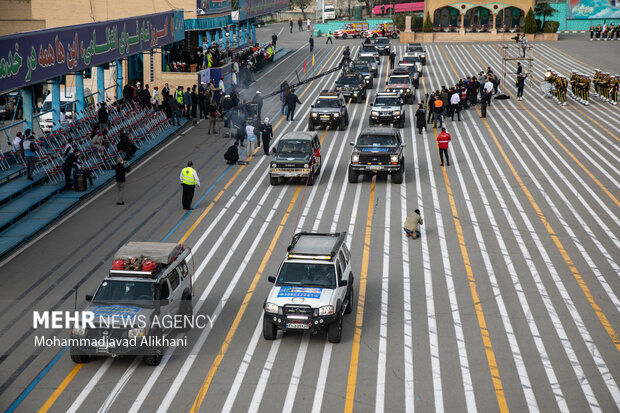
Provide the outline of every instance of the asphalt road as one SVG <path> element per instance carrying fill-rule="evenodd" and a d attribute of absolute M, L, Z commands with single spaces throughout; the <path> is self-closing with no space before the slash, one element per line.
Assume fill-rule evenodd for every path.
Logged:
<path fill-rule="evenodd" d="M 534 45 L 533 82 L 527 84 L 524 101 L 515 101 L 514 75 L 506 75 L 501 89 L 512 99 L 494 102 L 484 120 L 475 107 L 463 112 L 461 122 L 445 121 L 452 138 L 450 167 L 440 167 L 432 127 L 419 136 L 413 128 L 415 105 L 407 105 L 405 182 L 399 186 L 385 176 L 360 178 L 359 184 L 348 184 L 349 143 L 368 123 L 370 104 L 349 103 L 350 125 L 346 131 L 320 130 L 324 165 L 316 185 L 306 188 L 297 181 L 270 187 L 267 172 L 269 161 L 260 148 L 248 165 L 227 167 L 222 157 L 230 140 L 205 133 L 205 121 L 187 129 L 130 172 L 124 207 L 115 206 L 114 186 L 106 189 L 0 265 L 0 409 L 17 406 L 16 411 L 92 412 L 237 411 L 367 412 L 618 411 L 620 406 L 619 227 L 620 112 L 617 108 L 593 98 L 589 108 L 570 100 L 565 108 L 540 95 L 538 85 L 546 68 L 591 73 L 596 63 L 579 55 L 574 41 L 566 52 L 561 43 Z M 83 294 L 93 292 L 110 267 L 112 253 L 129 240 L 163 241 L 183 241 L 193 248 L 197 295 L 193 312 L 214 318 L 213 327 L 187 332 L 188 346 L 168 349 L 160 367 L 145 366 L 139 358 L 99 359 L 75 365 L 61 347 L 34 347 L 35 335 L 67 337 L 69 330 L 32 330 L 32 310 L 73 309 L 78 284 L 77 308 L 84 308 Z M 355 277 L 355 311 L 345 317 L 342 343 L 329 345 L 324 334 L 287 333 L 271 343 L 261 337 L 262 304 L 271 286 L 266 276 L 275 274 L 293 234 L 299 231 L 347 231 Z M 356 53 L 360 40 L 336 41 L 332 46 L 317 38 L 314 67 L 308 49 L 306 32 L 289 35 L 285 27 L 278 45 L 296 50 L 261 76 L 245 96 L 273 91 L 282 81 L 324 72 L 339 62 L 345 43 Z M 417 96 L 489 67 L 502 74 L 500 52 L 495 44 L 426 45 L 428 60 Z M 306 128 L 310 105 L 320 90 L 332 88 L 338 74 L 329 75 L 297 90 L 302 104 L 293 123 L 282 120 L 276 98 L 266 101 L 263 113 L 271 118 L 277 135 Z M 203 183 L 195 196 L 196 208 L 186 215 L 182 209 L 178 172 L 191 158 Z M 406 239 L 401 228 L 407 213 L 418 207 L 424 219 L 421 240 Z M 586 42 L 580 48 L 618 54 L 620 43 Z M 385 56 L 368 102 L 383 85 L 388 65 Z M 261 39 L 268 39 L 281 25 L 256 30 Z M 609 64 L 608 70 L 620 72 L 617 59 Z M 404 46 L 394 43 L 397 53 L 404 53 Z"/>

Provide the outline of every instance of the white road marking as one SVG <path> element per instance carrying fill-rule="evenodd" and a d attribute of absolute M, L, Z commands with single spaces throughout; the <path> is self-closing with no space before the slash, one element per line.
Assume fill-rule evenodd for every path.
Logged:
<path fill-rule="evenodd" d="M 121 391 L 129 380 L 141 361 L 143 357 L 135 357 L 127 370 L 123 374 L 114 387 L 109 393 L 109 395 L 99 408 L 98 413 L 104 413 L 110 411 L 111 406 L 116 400 Z"/>
<path fill-rule="evenodd" d="M 79 408 L 85 400 L 87 395 L 93 390 L 98 382 L 112 364 L 113 359 L 108 357 L 102 365 L 93 376 L 86 385 L 83 390 L 74 401 L 67 411 L 67 413 L 73 413 L 77 412 Z"/>

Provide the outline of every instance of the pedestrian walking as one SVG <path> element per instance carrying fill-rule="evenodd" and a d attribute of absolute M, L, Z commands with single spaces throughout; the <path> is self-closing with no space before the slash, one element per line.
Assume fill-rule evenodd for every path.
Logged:
<path fill-rule="evenodd" d="M 185 210 L 190 210 L 194 209 L 191 206 L 196 186 L 200 187 L 200 181 L 191 161 L 187 162 L 187 167 L 183 168 L 181 172 L 180 179 L 183 191 L 182 198 L 182 205 Z"/>
<path fill-rule="evenodd" d="M 459 94 L 457 90 L 455 90 L 450 99 L 451 111 L 451 120 L 454 121 L 454 117 L 455 111 L 457 114 L 457 118 L 459 122 L 460 120 L 460 98 Z"/>
<path fill-rule="evenodd" d="M 170 120 L 172 126 L 181 126 L 179 116 L 179 105 L 177 100 L 173 97 L 167 99 L 168 105 L 169 106 L 171 115 Z"/>
<path fill-rule="evenodd" d="M 188 86 L 186 91 L 183 95 L 183 102 L 185 106 L 185 110 L 186 118 L 190 120 L 192 104 L 192 99 L 190 89 Z"/>
<path fill-rule="evenodd" d="M 440 166 L 444 166 L 444 155 L 447 166 L 450 166 L 450 162 L 448 153 L 448 149 L 451 138 L 449 133 L 447 133 L 445 128 L 442 128 L 442 132 L 437 136 L 437 140 L 440 158 L 441 162 Z"/>
<path fill-rule="evenodd" d="M 117 205 L 124 205 L 124 196 L 126 180 L 126 175 L 130 170 L 130 164 L 126 161 L 124 161 L 122 157 L 118 155 L 117 162 L 114 168 L 115 170 L 115 174 L 117 190 Z"/>
<path fill-rule="evenodd" d="M 332 37 L 332 35 L 331 30 L 328 30 L 326 44 L 330 43 L 333 44 Z"/>
<path fill-rule="evenodd" d="M 244 147 L 244 141 L 246 137 L 246 129 L 240 125 L 237 125 L 236 128 L 237 128 L 235 138 L 235 142 L 239 144 L 240 146 Z"/>
<path fill-rule="evenodd" d="M 247 124 L 245 128 L 248 142 L 248 146 L 246 159 L 249 161 L 249 158 L 254 155 L 254 153 L 257 147 L 257 138 L 256 134 L 257 132 L 255 127 L 253 124 L 251 119 L 248 119 Z"/>
<path fill-rule="evenodd" d="M 12 148 L 16 163 L 23 162 L 24 162 L 23 155 L 23 145 L 22 147 L 23 141 L 22 132 L 17 132 L 12 142 L 9 141 L 7 142 Z"/>
<path fill-rule="evenodd" d="M 35 180 L 32 178 L 32 174 L 35 168 L 36 158 L 36 154 L 37 148 L 34 142 L 34 134 L 30 134 L 22 144 L 23 149 L 25 158 L 27 175 L 27 180 Z"/>
<path fill-rule="evenodd" d="M 102 134 L 103 133 L 107 133 L 108 129 L 108 124 L 109 120 L 106 105 L 106 101 L 102 102 L 100 107 L 98 110 L 98 116 L 99 128 Z"/>
<path fill-rule="evenodd" d="M 197 89 L 197 85 L 193 85 L 192 89 L 191 90 L 191 118 L 195 120 L 197 115 L 198 99 Z"/>
<path fill-rule="evenodd" d="M 390 69 L 394 69 L 395 65 L 395 61 L 396 55 L 394 51 L 391 51 L 389 56 L 390 68 Z"/>
<path fill-rule="evenodd" d="M 309 17 L 307 20 L 307 30 L 309 33 L 311 24 L 311 20 Z"/>
<path fill-rule="evenodd" d="M 314 38 L 313 40 L 312 34 L 311 34 L 308 41 L 309 43 L 310 51 L 312 54 L 314 47 Z"/>
<path fill-rule="evenodd" d="M 298 20 L 298 31 L 303 31 L 303 22 L 301 16 Z"/>
<path fill-rule="evenodd" d="M 425 128 L 425 122 L 426 116 L 424 108 L 424 104 L 420 103 L 417 110 L 416 111 L 415 115 L 416 119 L 416 126 L 420 135 L 423 131 L 423 128 Z"/>
<path fill-rule="evenodd" d="M 260 125 L 259 131 L 261 135 L 264 153 L 265 155 L 269 155 L 270 149 L 270 141 L 273 136 L 273 130 L 272 126 L 269 122 L 269 118 L 265 116 L 264 122 Z"/>
<path fill-rule="evenodd" d="M 261 118 L 263 103 L 263 98 L 260 91 L 256 91 L 256 93 L 252 100 L 253 104 L 257 105 L 257 114 L 259 120 Z"/>
<path fill-rule="evenodd" d="M 213 101 L 209 101 L 207 110 L 209 118 L 208 130 L 207 134 L 211 134 L 212 131 L 214 135 L 215 133 L 216 135 L 216 124 L 217 112 L 217 108 L 214 102 Z"/>
<path fill-rule="evenodd" d="M 276 48 L 276 44 L 278 39 L 278 37 L 274 32 L 272 35 L 272 44 L 274 49 Z M 292 31 L 292 25 L 291 26 L 291 33 Z M 292 24 L 292 20 L 291 23 Z"/>
<path fill-rule="evenodd" d="M 523 53 L 523 58 L 527 57 L 526 56 L 527 41 L 526 36 L 524 33 L 521 40 L 521 44 Z"/>
<path fill-rule="evenodd" d="M 287 95 L 286 100 L 288 110 L 286 120 L 289 121 L 294 121 L 294 114 L 296 107 L 297 104 L 301 104 L 296 94 L 294 89 L 292 89 L 290 93 Z"/>
<path fill-rule="evenodd" d="M 527 76 L 527 74 L 523 75 L 524 74 L 519 74 L 517 77 L 516 81 L 517 91 L 517 99 L 520 101 L 524 100 L 523 99 L 523 93 L 525 82 L 525 80 Z"/>
<path fill-rule="evenodd" d="M 438 95 L 435 99 L 434 104 L 433 113 L 434 111 L 433 127 L 436 128 L 441 128 L 443 125 L 444 106 L 443 101 Z"/>
<path fill-rule="evenodd" d="M 293 21 L 291 20 L 289 21 L 290 29 L 290 33 L 294 32 L 293 31 Z"/>
<path fill-rule="evenodd" d="M 420 231 L 420 225 L 423 225 L 423 221 L 421 217 L 419 209 L 415 209 L 414 212 L 408 214 L 403 227 L 406 237 L 411 237 L 415 239 L 419 238 L 421 234 Z"/>

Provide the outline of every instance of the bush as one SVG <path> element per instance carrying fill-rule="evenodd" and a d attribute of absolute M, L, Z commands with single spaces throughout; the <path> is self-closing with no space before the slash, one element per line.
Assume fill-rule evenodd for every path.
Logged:
<path fill-rule="evenodd" d="M 534 12 L 532 8 L 530 8 L 527 13 L 524 20 L 524 25 L 523 32 L 526 34 L 535 34 L 537 30 L 537 27 L 535 19 Z"/>
<path fill-rule="evenodd" d="M 397 26 L 399 30 L 404 31 L 405 27 L 406 17 L 411 15 L 411 28 L 413 31 L 422 29 L 423 23 L 423 17 L 418 14 L 398 13 L 393 16 L 393 23 Z"/>
<path fill-rule="evenodd" d="M 556 33 L 559 27 L 560 23 L 557 21 L 546 21 L 543 28 L 543 32 L 546 33 Z"/>
<path fill-rule="evenodd" d="M 429 33 L 433 32 L 433 23 L 430 17 L 430 13 L 428 12 L 427 11 L 427 15 L 424 21 L 423 26 L 423 31 L 427 33 Z M 532 11 L 532 15 L 533 17 L 533 13 Z"/>

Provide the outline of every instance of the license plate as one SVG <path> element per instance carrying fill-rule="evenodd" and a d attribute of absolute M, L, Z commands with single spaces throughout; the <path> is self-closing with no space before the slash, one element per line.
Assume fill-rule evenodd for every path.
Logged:
<path fill-rule="evenodd" d="M 328 120 L 331 118 L 328 116 L 320 116 L 320 119 L 324 120 Z"/>
<path fill-rule="evenodd" d="M 301 323 L 287 323 L 286 326 L 287 329 L 309 329 L 309 327 L 307 324 Z"/>
<path fill-rule="evenodd" d="M 378 165 L 371 165 L 367 167 L 368 169 L 373 170 L 378 170 L 383 169 L 383 167 Z"/>

